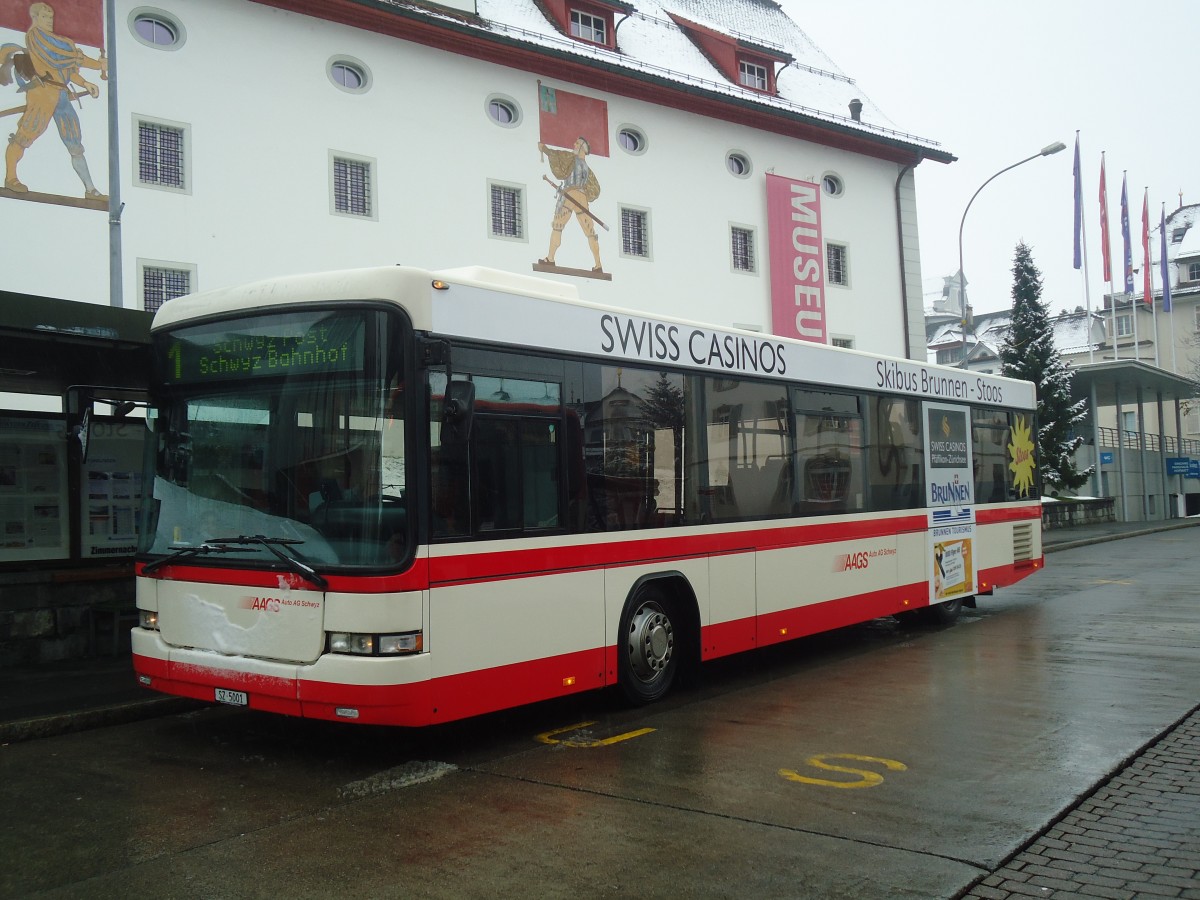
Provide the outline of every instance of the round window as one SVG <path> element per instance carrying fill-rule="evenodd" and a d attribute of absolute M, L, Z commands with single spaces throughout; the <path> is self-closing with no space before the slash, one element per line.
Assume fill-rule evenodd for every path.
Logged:
<path fill-rule="evenodd" d="M 130 29 L 137 41 L 147 46 L 163 50 L 176 49 L 182 46 L 186 38 L 186 32 L 179 20 L 164 11 L 148 7 L 138 7 L 131 12 L 128 19 Z"/>
<path fill-rule="evenodd" d="M 147 43 L 156 45 L 169 46 L 174 44 L 177 39 L 175 31 L 170 24 L 152 16 L 143 15 L 135 18 L 135 29 L 137 33 Z"/>
<path fill-rule="evenodd" d="M 365 75 L 356 67 L 347 63 L 335 63 L 331 70 L 334 81 L 343 87 L 352 90 L 360 89 L 365 84 Z"/>
<path fill-rule="evenodd" d="M 844 192 L 844 184 L 840 177 L 831 173 L 826 173 L 822 179 L 822 188 L 827 195 L 834 197 L 841 196 Z"/>
<path fill-rule="evenodd" d="M 644 152 L 648 143 L 643 133 L 636 129 L 631 127 L 620 128 L 617 135 L 619 146 L 628 153 L 636 155 Z"/>
<path fill-rule="evenodd" d="M 329 78 L 336 87 L 351 93 L 361 93 L 366 91 L 370 88 L 371 80 L 370 72 L 365 63 L 350 57 L 339 56 L 331 58 L 328 63 L 327 72 Z"/>
<path fill-rule="evenodd" d="M 747 177 L 751 171 L 751 164 L 749 159 L 745 154 L 738 152 L 730 152 L 726 158 L 726 165 L 728 170 L 734 175 L 738 177 Z"/>
<path fill-rule="evenodd" d="M 488 98 L 486 105 L 487 116 L 496 124 L 505 127 L 514 127 L 520 123 L 520 109 L 516 102 L 510 98 L 496 95 Z"/>

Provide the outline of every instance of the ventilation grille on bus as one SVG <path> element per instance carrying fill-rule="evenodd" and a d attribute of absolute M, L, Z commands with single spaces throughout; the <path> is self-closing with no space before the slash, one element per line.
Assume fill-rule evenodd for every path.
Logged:
<path fill-rule="evenodd" d="M 1033 558 L 1033 527 L 1031 523 L 1014 525 L 1013 534 L 1013 551 L 1015 563 L 1030 562 Z"/>

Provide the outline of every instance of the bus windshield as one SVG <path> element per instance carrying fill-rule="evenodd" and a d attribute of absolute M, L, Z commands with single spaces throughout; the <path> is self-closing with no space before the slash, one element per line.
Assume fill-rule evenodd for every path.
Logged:
<path fill-rule="evenodd" d="M 400 321 L 396 315 L 359 307 L 352 312 L 319 309 L 240 318 L 171 330 L 155 336 L 157 408 L 148 419 L 146 475 L 153 482 L 140 535 L 140 551 L 203 564 L 206 559 L 261 562 L 312 571 L 310 567 L 393 567 L 407 560 L 412 544 L 405 495 L 405 399 Z"/>

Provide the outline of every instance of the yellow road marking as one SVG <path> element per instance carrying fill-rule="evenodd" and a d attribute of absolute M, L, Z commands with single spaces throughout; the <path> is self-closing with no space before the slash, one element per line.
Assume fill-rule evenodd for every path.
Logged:
<path fill-rule="evenodd" d="M 596 724 L 594 721 L 587 721 L 544 732 L 536 736 L 537 740 L 548 745 L 559 745 L 575 748 L 592 748 L 611 745 L 628 740 L 654 732 L 655 728 L 643 728 L 605 738 L 586 741 L 560 740 L 554 736 L 574 732 Z"/>
<path fill-rule="evenodd" d="M 883 783 L 883 776 L 873 771 L 830 764 L 825 761 L 833 759 L 877 763 L 893 771 L 906 771 L 908 767 L 901 762 L 883 758 L 845 753 L 815 755 L 807 759 L 806 763 L 815 768 L 830 771 L 847 773 L 862 776 L 856 781 L 837 781 L 804 776 L 793 770 L 783 769 L 778 770 L 778 774 L 788 780 L 801 783 L 845 789 L 873 787 Z"/>

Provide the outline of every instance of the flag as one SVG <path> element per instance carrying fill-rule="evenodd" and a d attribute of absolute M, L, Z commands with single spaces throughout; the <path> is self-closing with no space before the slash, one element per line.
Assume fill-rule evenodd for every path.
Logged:
<path fill-rule="evenodd" d="M 609 156 L 608 135 L 608 114 L 606 101 L 547 86 L 539 83 L 539 135 L 542 142 L 550 146 L 567 149 L 572 148 L 578 138 L 582 137 L 587 141 L 589 155 L 604 157 Z"/>
<path fill-rule="evenodd" d="M 1123 173 L 1121 196 L 1121 228 L 1123 244 L 1124 286 L 1125 293 L 1131 296 L 1133 291 L 1132 249 L 1127 196 L 1127 174 Z"/>
<path fill-rule="evenodd" d="M 1148 205 L 1148 188 L 1144 194 L 1142 218 L 1143 279 L 1143 298 L 1146 305 L 1153 310 L 1152 279 L 1149 234 Z"/>
<path fill-rule="evenodd" d="M 1170 284 L 1165 221 L 1165 203 L 1160 216 L 1160 251 L 1161 257 L 1160 262 L 1163 298 L 1162 305 L 1164 312 L 1171 312 L 1171 288 Z"/>
<path fill-rule="evenodd" d="M 103 47 L 103 0 L 53 0 L 50 4 L 54 15 L 54 33 L 62 37 L 68 38 L 79 44 L 97 48 Z M 24 33 L 31 28 L 30 8 L 33 0 L 0 0 L 0 28 L 12 29 Z"/>
<path fill-rule="evenodd" d="M 1075 145 L 1073 171 L 1074 191 L 1074 253 L 1073 262 L 1075 270 L 1081 269 L 1082 264 L 1081 243 L 1082 217 L 1082 200 L 1079 133 L 1077 132 Z"/>
<path fill-rule="evenodd" d="M 1102 258 L 1103 280 L 1111 284 L 1112 276 L 1111 270 L 1110 241 L 1108 226 L 1107 207 L 1107 194 L 1105 174 L 1105 160 L 1102 152 L 1099 195 L 1100 207 L 1100 231 L 1102 243 Z"/>

